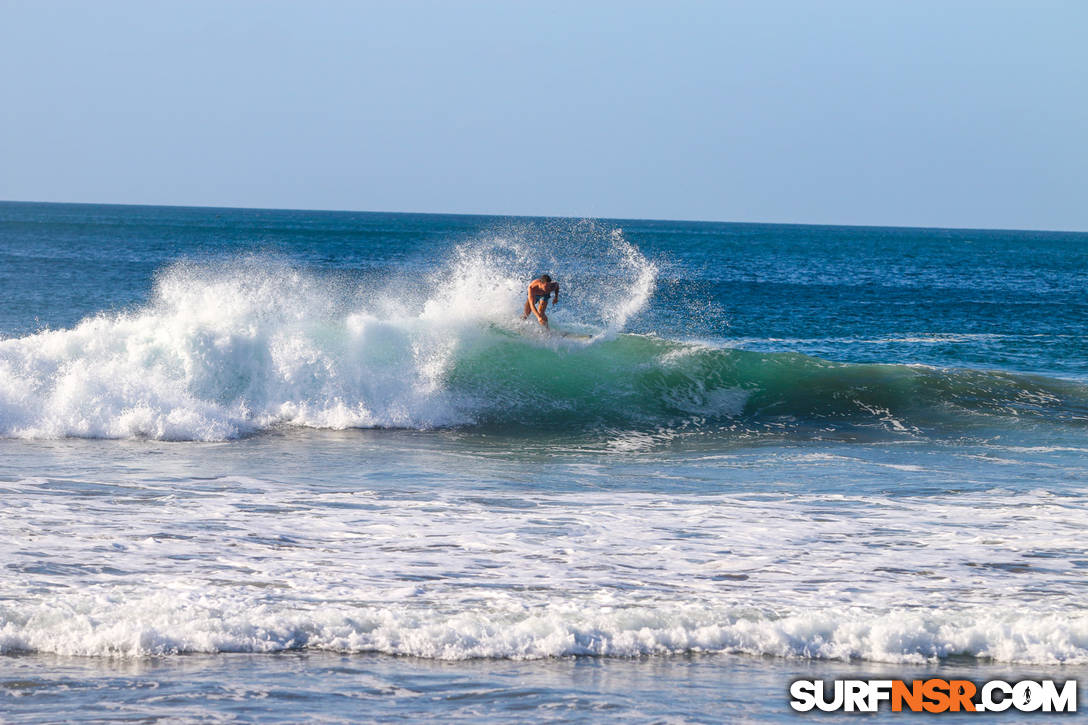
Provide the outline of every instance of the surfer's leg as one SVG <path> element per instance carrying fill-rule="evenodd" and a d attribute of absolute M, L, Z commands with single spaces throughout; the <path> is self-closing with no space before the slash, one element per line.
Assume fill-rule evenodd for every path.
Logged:
<path fill-rule="evenodd" d="M 527 298 L 524 307 L 522 319 L 525 319 L 531 314 L 532 310 L 531 305 Z"/>
<path fill-rule="evenodd" d="M 538 309 L 541 319 L 540 324 L 548 328 L 548 318 L 545 313 L 548 303 L 549 298 L 545 297 L 540 301 Z"/>

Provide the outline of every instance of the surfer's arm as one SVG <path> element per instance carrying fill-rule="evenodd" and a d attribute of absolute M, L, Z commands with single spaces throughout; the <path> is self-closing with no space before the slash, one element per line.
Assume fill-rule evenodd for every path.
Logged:
<path fill-rule="evenodd" d="M 554 288 L 553 293 L 554 291 L 552 304 L 557 304 L 559 300 L 559 284 L 560 283 L 556 282 Z"/>
<path fill-rule="evenodd" d="M 537 308 L 537 304 L 534 304 L 533 293 L 533 287 L 531 283 L 528 288 L 527 297 L 527 304 L 529 308 L 540 322 L 543 324 L 544 320 Z"/>

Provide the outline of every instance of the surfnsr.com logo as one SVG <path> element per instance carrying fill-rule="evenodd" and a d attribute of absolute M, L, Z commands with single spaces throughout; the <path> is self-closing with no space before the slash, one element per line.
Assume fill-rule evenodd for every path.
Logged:
<path fill-rule="evenodd" d="M 903 711 L 933 713 L 956 712 L 999 712 L 1012 709 L 1022 712 L 1077 712 L 1077 680 L 1066 680 L 1060 685 L 1053 680 L 1024 680 L 1013 682 L 993 680 L 978 684 L 968 680 L 949 680 L 932 678 L 925 680 L 879 680 L 875 679 L 797 680 L 790 685 L 790 705 L 795 711 L 806 712 L 816 709 L 822 711 L 877 712 L 885 702 L 894 713 Z"/>

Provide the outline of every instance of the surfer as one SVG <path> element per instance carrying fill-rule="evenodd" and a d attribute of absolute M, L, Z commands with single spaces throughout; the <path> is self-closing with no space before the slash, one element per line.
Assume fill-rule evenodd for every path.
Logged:
<path fill-rule="evenodd" d="M 526 319 L 531 312 L 535 315 L 542 326 L 548 327 L 548 319 L 545 313 L 549 301 L 548 296 L 553 294 L 552 304 L 558 304 L 559 288 L 559 283 L 553 281 L 549 275 L 544 274 L 530 283 L 528 287 L 528 297 L 525 305 L 522 319 Z"/>

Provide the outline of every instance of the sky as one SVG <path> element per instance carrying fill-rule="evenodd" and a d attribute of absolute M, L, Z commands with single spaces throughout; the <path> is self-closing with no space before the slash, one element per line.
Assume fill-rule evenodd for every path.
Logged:
<path fill-rule="evenodd" d="M 750 2 L 599 0 L 330 2 L 0 0 L 0 199 L 11 200 L 949 227 L 1088 230 L 1088 1 L 754 0 Z"/>

